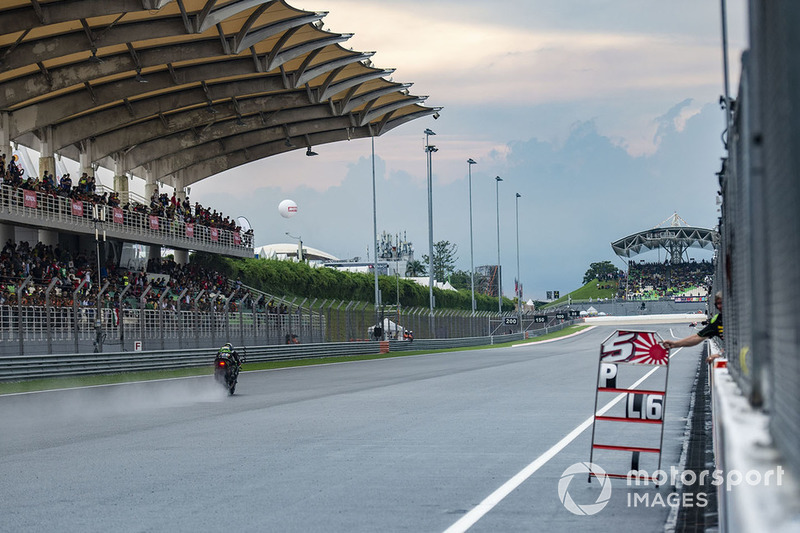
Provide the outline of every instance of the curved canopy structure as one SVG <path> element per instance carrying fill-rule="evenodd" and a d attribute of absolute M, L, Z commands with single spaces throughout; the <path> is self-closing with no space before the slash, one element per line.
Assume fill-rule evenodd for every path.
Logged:
<path fill-rule="evenodd" d="M 7 0 L 0 9 L 0 125 L 2 147 L 17 142 L 38 149 L 44 158 L 57 153 L 114 169 L 118 177 L 131 172 L 181 188 L 229 168 L 291 150 L 302 149 L 313 155 L 312 146 L 343 140 L 380 135 L 410 120 L 435 114 L 441 109 L 422 106 L 426 97 L 409 95 L 408 85 L 387 78 L 393 71 L 372 67 L 369 52 L 357 52 L 341 46 L 352 36 L 323 30 L 322 20 L 326 13 L 298 10 L 279 0 Z"/>
<path fill-rule="evenodd" d="M 297 258 L 299 253 L 299 245 L 295 243 L 276 243 L 255 248 L 255 253 L 262 258 L 277 258 L 281 259 L 288 258 Z M 338 261 L 339 259 L 327 252 L 314 248 L 303 245 L 302 250 L 303 257 L 307 260 Z"/>
<path fill-rule="evenodd" d="M 675 214 L 654 228 L 627 236 L 612 243 L 612 248 L 618 256 L 628 258 L 652 250 L 662 248 L 666 250 L 672 263 L 683 263 L 683 254 L 689 247 L 713 250 L 719 242 L 719 235 L 715 230 L 689 226 L 679 215 Z"/>

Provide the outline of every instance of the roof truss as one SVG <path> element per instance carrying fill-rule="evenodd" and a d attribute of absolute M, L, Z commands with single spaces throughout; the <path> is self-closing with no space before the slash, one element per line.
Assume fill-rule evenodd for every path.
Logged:
<path fill-rule="evenodd" d="M 408 95 L 408 85 L 385 80 L 393 71 L 371 67 L 371 52 L 357 52 L 341 47 L 352 35 L 323 31 L 321 20 L 327 13 L 302 11 L 281 0 L 57 0 L 45 2 L 33 0 L 29 4 L 0 10 L 0 112 L 9 125 L 4 137 L 40 149 L 46 136 L 48 149 L 72 157 L 88 152 L 92 161 L 114 161 L 126 171 L 154 170 L 162 180 L 179 174 L 186 185 L 233 166 L 297 148 L 381 134 L 408 121 L 435 113 L 441 109 L 421 106 L 426 98 Z"/>

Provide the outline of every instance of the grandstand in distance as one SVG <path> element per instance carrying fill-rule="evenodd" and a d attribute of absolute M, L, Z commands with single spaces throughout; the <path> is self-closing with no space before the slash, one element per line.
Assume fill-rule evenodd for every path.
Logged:
<path fill-rule="evenodd" d="M 714 230 L 690 226 L 675 212 L 673 215 L 654 228 L 629 235 L 612 243 L 612 247 L 616 254 L 627 261 L 628 271 L 619 273 L 618 297 L 628 300 L 655 300 L 663 298 L 702 298 L 706 296 L 712 283 L 714 271 L 714 261 L 689 259 L 688 252 L 690 248 L 715 250 L 719 243 L 719 234 Z M 665 254 L 664 262 L 653 263 L 635 262 L 630 258 L 652 250 L 663 250 Z"/>
<path fill-rule="evenodd" d="M 611 244 L 615 253 L 622 258 L 628 258 L 648 251 L 662 249 L 666 252 L 670 262 L 674 264 L 688 261 L 687 252 L 689 248 L 695 248 L 713 250 L 719 245 L 719 235 L 715 230 L 690 226 L 676 213 L 655 227 L 629 235 Z"/>

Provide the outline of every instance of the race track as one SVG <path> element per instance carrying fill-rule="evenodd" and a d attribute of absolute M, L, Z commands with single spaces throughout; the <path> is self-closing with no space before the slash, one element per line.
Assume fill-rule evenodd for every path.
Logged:
<path fill-rule="evenodd" d="M 625 480 L 614 481 L 609 505 L 593 516 L 578 516 L 567 510 L 558 497 L 559 478 L 570 465 L 589 460 L 591 427 L 562 441 L 592 415 L 599 344 L 614 328 L 598 327 L 570 338 L 541 344 L 243 373 L 235 397 L 228 397 L 209 377 L 193 378 L 40 393 L 0 396 L 0 531 L 300 531 L 427 531 L 464 530 L 472 522 L 471 531 L 662 531 L 670 506 L 630 506 L 630 492 L 670 494 L 672 487 L 627 488 Z M 701 351 L 698 347 L 673 351 L 666 411 L 663 469 L 679 462 L 692 383 Z M 576 476 L 569 485 L 570 498 L 581 504 L 595 503 L 600 491 L 598 483 Z M 650 326 L 665 338 L 690 334 L 688 326 Z M 538 459 L 534 473 L 511 480 Z M 483 501 L 504 485 L 508 492 Z"/>

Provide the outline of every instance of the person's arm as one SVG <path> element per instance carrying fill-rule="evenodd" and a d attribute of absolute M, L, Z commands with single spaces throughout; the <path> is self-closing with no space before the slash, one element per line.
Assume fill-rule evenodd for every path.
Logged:
<path fill-rule="evenodd" d="M 689 336 L 682 339 L 676 340 L 667 340 L 663 342 L 663 346 L 668 349 L 684 347 L 689 347 L 697 345 L 701 343 L 706 338 L 696 334 L 694 334 Z"/>

